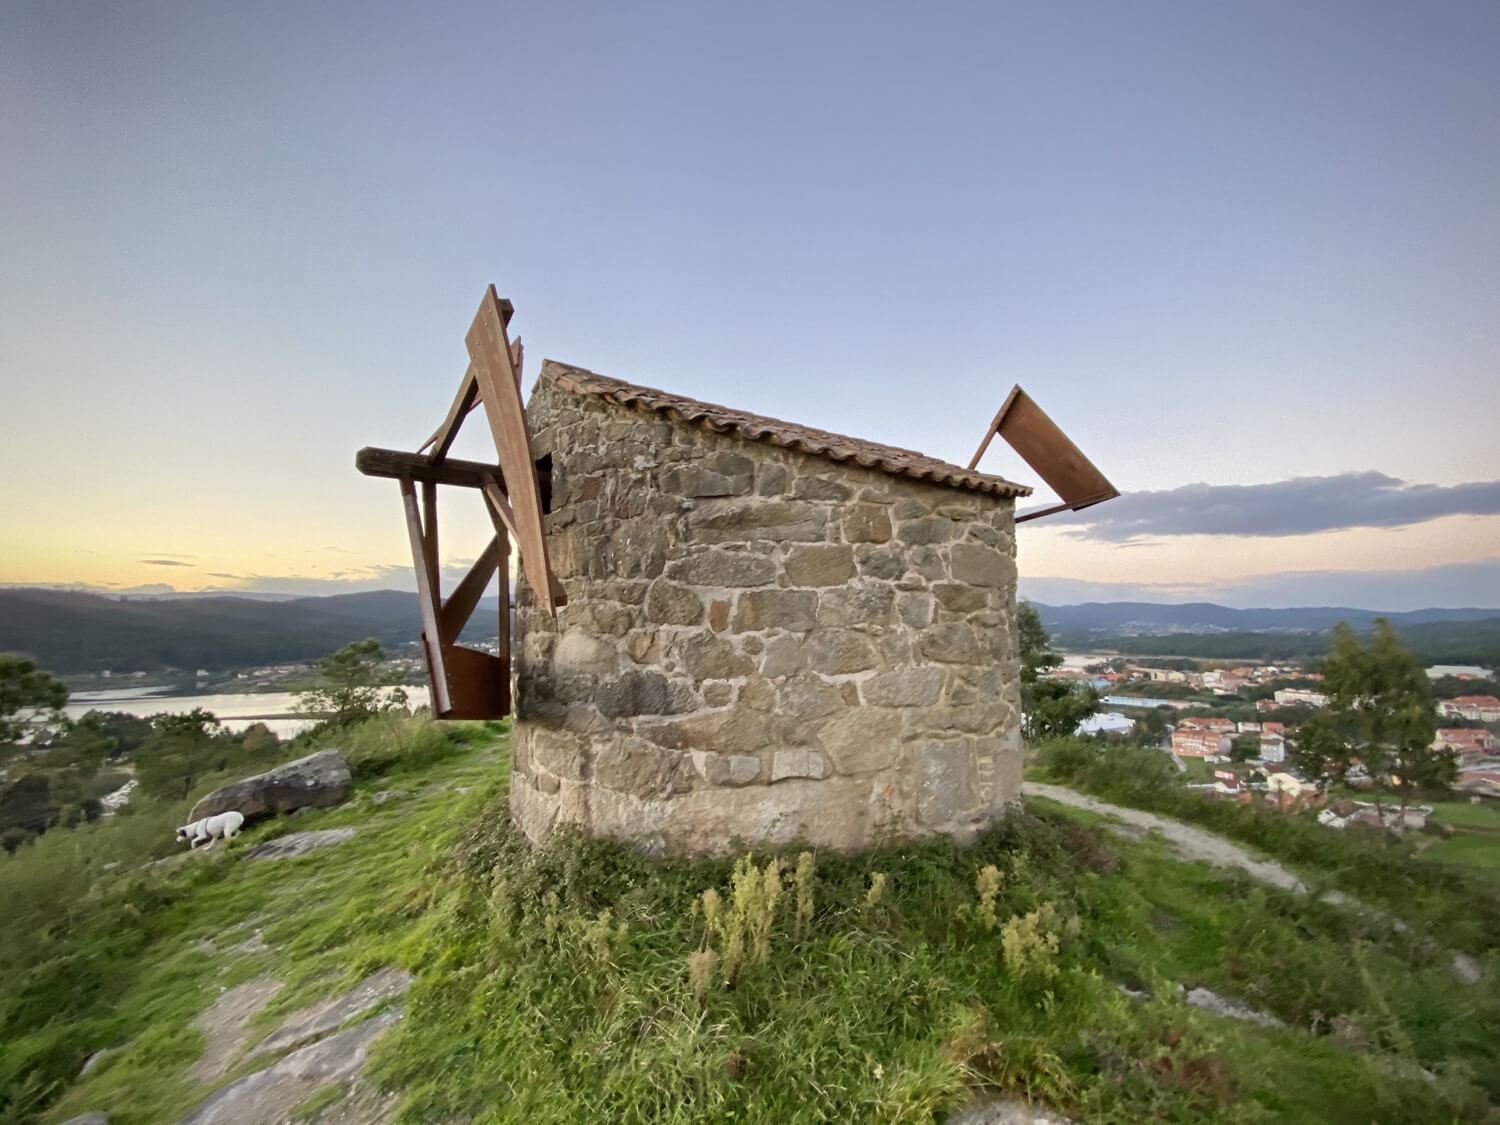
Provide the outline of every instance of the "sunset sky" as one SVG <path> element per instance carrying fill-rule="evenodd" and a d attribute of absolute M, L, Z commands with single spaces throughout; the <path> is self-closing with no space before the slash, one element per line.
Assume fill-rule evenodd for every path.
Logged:
<path fill-rule="evenodd" d="M 654 386 L 965 462 L 1011 383 L 1021 382 L 1127 496 L 1084 514 L 1020 529 L 1022 589 L 1040 600 L 1216 600 L 1237 605 L 1500 606 L 1500 3 L 1477 3 L 591 4 L 20 2 L 0 6 L 0 583 L 322 593 L 412 585 L 396 486 L 356 475 L 352 453 L 365 444 L 414 448 L 438 422 L 466 362 L 462 337 L 487 282 L 514 301 L 531 377 L 544 355 Z M 476 499 L 458 496 L 443 527 L 445 561 L 459 569 L 490 534 Z M 997 443 L 983 467 L 1029 483 L 1035 476 Z M 484 427 L 471 423 L 457 453 L 494 459 Z"/>

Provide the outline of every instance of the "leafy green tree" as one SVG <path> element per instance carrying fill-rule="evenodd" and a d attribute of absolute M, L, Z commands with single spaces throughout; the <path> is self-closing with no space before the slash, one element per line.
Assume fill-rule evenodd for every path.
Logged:
<path fill-rule="evenodd" d="M 9 757 L 34 721 L 51 719 L 60 722 L 60 712 L 68 697 L 67 687 L 51 674 L 38 668 L 33 661 L 6 654 L 0 654 L 0 760 Z"/>
<path fill-rule="evenodd" d="M 1382 794 L 1395 797 L 1401 813 L 1399 826 L 1414 794 L 1421 790 L 1448 787 L 1456 777 L 1456 758 L 1450 750 L 1432 748 L 1436 724 L 1428 680 L 1421 665 L 1403 645 L 1389 621 L 1377 618 L 1369 646 L 1364 645 L 1345 622 L 1334 629 L 1329 654 L 1323 664 L 1323 689 L 1329 700 L 1328 709 L 1303 725 L 1291 760 L 1311 775 L 1335 782 L 1346 779 L 1356 762 L 1363 764 L 1373 787 L 1378 808 Z"/>
<path fill-rule="evenodd" d="M 1246 762 L 1259 759 L 1261 751 L 1259 734 L 1255 732 L 1248 732 L 1235 737 L 1231 743 L 1230 758 L 1232 762 Z"/>
<path fill-rule="evenodd" d="M 1098 696 L 1089 685 L 1076 686 L 1070 681 L 1043 678 L 1043 673 L 1062 664 L 1062 657 L 1051 649 L 1051 639 L 1034 605 L 1022 601 L 1017 611 L 1017 634 L 1020 655 L 1024 737 L 1032 741 L 1075 733 L 1079 724 L 1098 710 Z"/>
<path fill-rule="evenodd" d="M 142 791 L 151 797 L 173 800 L 183 799 L 191 793 L 199 778 L 226 767 L 236 747 L 232 741 L 219 735 L 220 721 L 211 713 L 199 707 L 186 714 L 163 714 L 152 717 L 153 733 L 137 754 L 137 777 Z"/>
<path fill-rule="evenodd" d="M 318 662 L 317 666 L 322 682 L 314 687 L 297 693 L 299 705 L 304 711 L 327 716 L 330 724 L 343 725 L 389 709 L 406 706 L 407 696 L 400 686 L 402 676 L 398 671 L 385 667 L 385 655 L 379 642 L 374 638 L 352 643 Z"/>

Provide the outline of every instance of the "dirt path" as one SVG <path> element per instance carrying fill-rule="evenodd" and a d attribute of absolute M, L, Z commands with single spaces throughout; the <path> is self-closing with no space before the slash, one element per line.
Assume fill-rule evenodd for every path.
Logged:
<path fill-rule="evenodd" d="M 1258 857 L 1244 847 L 1207 831 L 1145 811 L 1112 804 L 1062 786 L 1025 781 L 1022 794 L 1047 798 L 1072 807 L 1111 817 L 1124 824 L 1148 831 L 1159 831 L 1185 859 L 1200 860 L 1219 866 L 1236 868 L 1265 883 L 1293 892 L 1308 893 L 1308 886 L 1289 869 L 1275 861 Z M 1386 918 L 1399 930 L 1409 931 L 1405 923 L 1342 892 L 1330 889 L 1323 893 L 1323 901 Z M 1479 962 L 1468 954 L 1451 951 L 1454 976 L 1466 983 L 1476 983 L 1483 975 Z"/>
<path fill-rule="evenodd" d="M 1306 893 L 1309 889 L 1291 870 L 1274 861 L 1257 857 L 1244 847 L 1207 831 L 1145 811 L 1112 804 L 1061 786 L 1028 781 L 1023 785 L 1023 794 L 1043 797 L 1077 808 L 1112 817 L 1124 823 L 1150 831 L 1158 831 L 1187 859 L 1204 861 L 1219 866 L 1237 868 L 1257 879 L 1282 889 Z M 1363 904 L 1337 891 L 1325 893 L 1326 900 L 1336 904 L 1363 908 Z"/>

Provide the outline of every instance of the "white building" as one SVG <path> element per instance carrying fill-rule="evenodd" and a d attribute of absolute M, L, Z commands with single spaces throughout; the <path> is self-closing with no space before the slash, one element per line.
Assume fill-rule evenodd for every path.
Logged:
<path fill-rule="evenodd" d="M 1274 700 L 1276 704 L 1283 706 L 1303 705 L 1318 708 L 1326 707 L 1328 700 L 1325 694 L 1307 689 L 1295 688 L 1278 689 L 1274 694 Z"/>
<path fill-rule="evenodd" d="M 1105 712 L 1090 716 L 1082 721 L 1077 730 L 1077 734 L 1116 734 L 1127 735 L 1134 730 L 1135 721 L 1118 712 Z"/>

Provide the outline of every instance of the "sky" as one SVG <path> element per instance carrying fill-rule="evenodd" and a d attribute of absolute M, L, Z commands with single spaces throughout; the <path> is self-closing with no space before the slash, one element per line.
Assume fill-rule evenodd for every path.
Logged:
<path fill-rule="evenodd" d="M 357 475 L 352 454 L 364 444 L 414 448 L 439 421 L 466 362 L 463 336 L 486 283 L 514 301 L 531 379 L 543 355 L 672 391 L 966 462 L 1011 383 L 1021 382 L 1126 495 L 1107 505 L 1019 529 L 1023 591 L 1041 600 L 1218 600 L 1233 605 L 1500 606 L 1500 4 L 1480 2 L 1165 3 L 531 4 L 13 0 L 0 20 L 0 583 L 318 593 L 412 585 L 396 486 Z M 490 535 L 478 501 L 460 496 L 442 525 L 445 562 L 456 574 Z M 1037 478 L 997 441 L 981 467 L 1028 483 Z M 471 424 L 456 452 L 493 460 L 484 427 Z"/>

